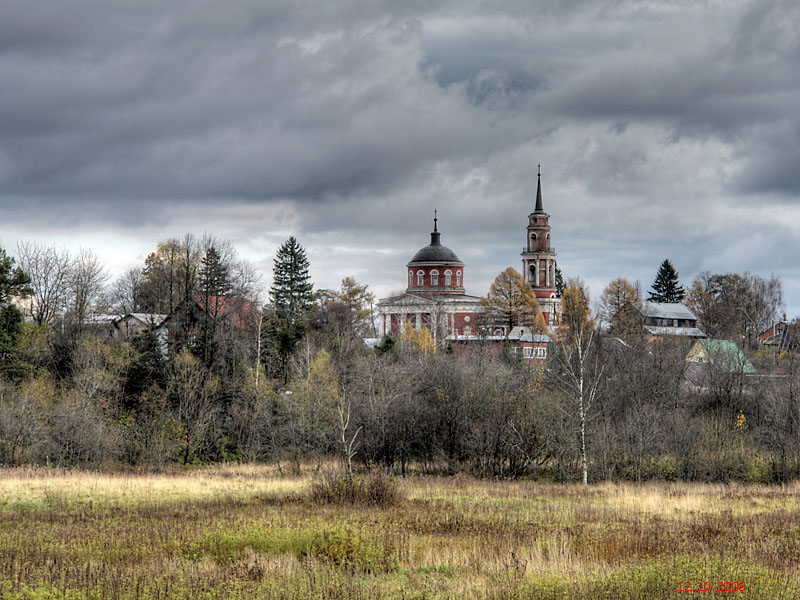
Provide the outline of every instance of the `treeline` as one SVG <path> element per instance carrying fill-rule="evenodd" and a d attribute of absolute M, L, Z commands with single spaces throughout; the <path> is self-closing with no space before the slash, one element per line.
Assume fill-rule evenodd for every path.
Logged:
<path fill-rule="evenodd" d="M 408 328 L 402 338 L 386 337 L 372 349 L 362 339 L 374 334 L 370 290 L 347 277 L 339 290 L 312 290 L 305 253 L 293 237 L 278 250 L 269 297 L 260 298 L 254 273 L 223 241 L 188 237 L 161 243 L 146 262 L 97 295 L 81 318 L 66 303 L 40 319 L 24 322 L 11 298 L 38 294 L 45 287 L 3 251 L 0 257 L 0 297 L 3 319 L 0 334 L 0 464 L 40 464 L 101 468 L 150 468 L 220 461 L 265 461 L 291 472 L 333 456 L 354 467 L 436 473 L 468 472 L 484 477 L 541 477 L 562 481 L 616 479 L 668 479 L 773 482 L 800 476 L 800 372 L 793 352 L 755 354 L 759 376 L 710 367 L 702 389 L 688 384 L 684 374 L 688 340 L 665 337 L 651 342 L 638 331 L 604 332 L 589 311 L 588 293 L 573 282 L 563 291 L 564 317 L 551 345 L 546 368 L 535 368 L 510 349 L 477 342 L 467 349 L 434 343 L 427 331 Z M 155 330 L 126 339 L 112 338 L 89 317 L 107 303 L 121 313 L 134 311 L 178 315 L 166 350 Z M 219 298 L 242 300 L 223 310 Z M 712 303 L 711 315 L 731 315 Z M 741 323 L 734 319 L 730 327 L 739 336 Z"/>

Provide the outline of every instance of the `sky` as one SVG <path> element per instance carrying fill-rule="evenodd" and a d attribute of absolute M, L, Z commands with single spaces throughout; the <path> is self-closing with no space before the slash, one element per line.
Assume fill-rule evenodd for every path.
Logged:
<path fill-rule="evenodd" d="M 788 316 L 800 316 L 800 4 L 793 0 L 548 1 L 286 0 L 70 0 L 3 0 L 0 31 L 0 245 L 13 255 L 18 241 L 34 240 L 74 250 L 81 246 L 97 251 L 112 276 L 139 265 L 160 240 L 189 233 L 210 233 L 226 239 L 261 272 L 268 287 L 276 249 L 292 234 L 307 250 L 315 288 L 336 288 L 345 275 L 367 284 L 380 298 L 405 288 L 405 263 L 428 241 L 436 208 L 443 242 L 464 261 L 467 293 L 485 295 L 493 278 L 508 266 L 520 269 L 527 217 L 534 207 L 538 163 L 559 266 L 566 277 L 583 277 L 596 298 L 609 281 L 620 276 L 649 287 L 662 260 L 669 257 L 687 288 L 699 272 L 746 272 L 782 278 Z"/>

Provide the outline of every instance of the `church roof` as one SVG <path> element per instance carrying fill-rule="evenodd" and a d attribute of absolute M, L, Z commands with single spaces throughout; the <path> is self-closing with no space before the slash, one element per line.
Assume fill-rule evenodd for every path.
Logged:
<path fill-rule="evenodd" d="M 535 209 L 534 213 L 544 213 L 542 197 L 541 182 L 541 165 L 539 165 L 538 175 L 537 192 Z"/>
<path fill-rule="evenodd" d="M 454 252 L 441 244 L 440 239 L 441 234 L 438 232 L 437 219 L 435 216 L 434 221 L 434 230 L 431 234 L 431 243 L 427 246 L 422 248 L 416 253 L 408 264 L 408 266 L 419 263 L 456 263 L 463 264 Z"/>
<path fill-rule="evenodd" d="M 431 244 L 422 248 L 417 252 L 409 263 L 409 265 L 417 263 L 427 263 L 431 262 L 444 263 L 462 263 L 453 251 L 446 247 L 440 244 Z"/>

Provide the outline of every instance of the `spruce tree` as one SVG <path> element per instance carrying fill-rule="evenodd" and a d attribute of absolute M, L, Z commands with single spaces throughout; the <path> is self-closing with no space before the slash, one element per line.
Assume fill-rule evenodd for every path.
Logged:
<path fill-rule="evenodd" d="M 287 360 L 306 331 L 306 315 L 313 305 L 314 301 L 313 288 L 308 271 L 309 263 L 304 250 L 294 238 L 290 237 L 279 249 L 274 260 L 273 281 L 270 291 L 272 303 L 271 317 L 267 319 L 266 335 L 272 339 L 277 356 L 277 371 L 282 374 L 284 382 L 288 381 Z"/>
<path fill-rule="evenodd" d="M 680 303 L 683 299 L 685 295 L 684 289 L 680 284 L 678 273 L 670 261 L 665 259 L 660 266 L 648 297 L 648 302 L 663 303 Z"/>
<path fill-rule="evenodd" d="M 279 318 L 292 325 L 297 324 L 314 303 L 313 288 L 308 271 L 309 263 L 304 250 L 299 244 L 294 237 L 290 237 L 279 249 L 274 260 L 273 283 L 270 290 L 274 310 Z"/>
<path fill-rule="evenodd" d="M 557 291 L 557 296 L 562 298 L 565 287 L 565 283 L 562 272 L 558 266 L 556 266 L 555 271 L 555 284 Z"/>
<path fill-rule="evenodd" d="M 219 253 L 214 246 L 210 246 L 201 261 L 199 282 L 202 293 L 206 298 L 217 296 L 225 296 L 230 293 L 232 286 L 228 266 L 222 259 Z"/>

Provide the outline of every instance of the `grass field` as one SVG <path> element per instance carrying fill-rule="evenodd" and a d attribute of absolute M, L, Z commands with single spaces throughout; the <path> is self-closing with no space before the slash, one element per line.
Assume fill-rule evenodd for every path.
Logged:
<path fill-rule="evenodd" d="M 0 598 L 193 598 L 498 598 L 750 598 L 800 598 L 800 486 L 765 487 L 683 484 L 605 484 L 590 486 L 480 481 L 467 478 L 410 478 L 399 482 L 404 499 L 389 508 L 317 504 L 309 500 L 309 478 L 280 477 L 268 467 L 235 466 L 206 468 L 164 475 L 105 474 L 39 469 L 0 469 Z M 693 590 L 708 583 L 709 591 L 685 591 L 689 581 Z"/>

